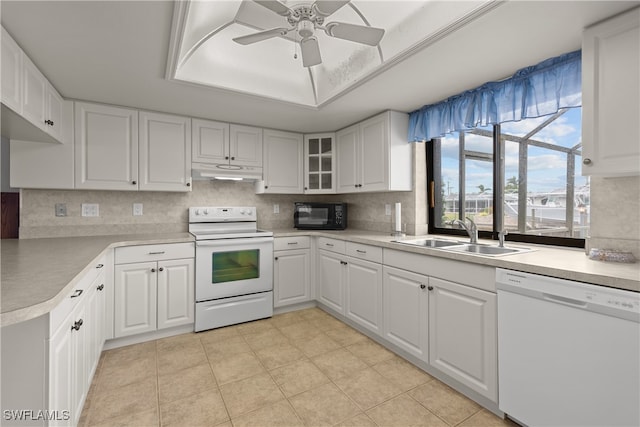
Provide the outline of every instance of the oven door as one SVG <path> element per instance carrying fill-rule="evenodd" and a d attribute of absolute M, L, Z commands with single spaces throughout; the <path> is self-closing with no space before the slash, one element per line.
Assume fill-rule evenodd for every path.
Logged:
<path fill-rule="evenodd" d="M 228 297 L 243 295 L 260 292 L 270 291 L 273 287 L 273 237 L 247 238 L 196 241 L 196 302 Z"/>

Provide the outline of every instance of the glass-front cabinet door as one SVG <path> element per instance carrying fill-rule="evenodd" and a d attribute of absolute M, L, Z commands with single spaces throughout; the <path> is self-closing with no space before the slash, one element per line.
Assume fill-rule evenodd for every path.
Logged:
<path fill-rule="evenodd" d="M 336 189 L 335 182 L 335 133 L 323 133 L 321 134 L 315 134 L 305 135 L 305 187 L 304 189 L 306 194 L 324 194 L 335 193 Z"/>

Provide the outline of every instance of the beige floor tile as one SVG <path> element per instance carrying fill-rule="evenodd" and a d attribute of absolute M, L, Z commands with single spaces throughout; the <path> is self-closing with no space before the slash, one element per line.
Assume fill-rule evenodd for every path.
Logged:
<path fill-rule="evenodd" d="M 103 392 L 98 391 L 90 406 L 90 410 L 89 423 L 95 424 L 107 421 L 123 414 L 136 413 L 151 410 L 157 410 L 157 390 L 156 377 L 152 377 L 139 382 Z"/>
<path fill-rule="evenodd" d="M 249 352 L 253 351 L 251 349 L 242 336 L 238 335 L 225 340 L 202 342 L 209 362 L 217 361 L 231 356 L 236 354 Z"/>
<path fill-rule="evenodd" d="M 382 375 L 404 391 L 409 390 L 432 380 L 432 377 L 410 363 L 396 356 L 374 365 L 373 368 Z"/>
<path fill-rule="evenodd" d="M 275 427 L 280 426 L 285 427 L 302 425 L 302 422 L 295 412 L 290 404 L 287 400 L 282 400 L 275 403 L 245 414 L 233 419 L 232 422 L 234 427 Z"/>
<path fill-rule="evenodd" d="M 212 389 L 216 389 L 217 385 L 209 364 L 205 363 L 197 366 L 178 371 L 172 374 L 162 376 L 158 377 L 159 397 L 160 404 L 171 402 Z"/>
<path fill-rule="evenodd" d="M 283 344 L 288 343 L 288 339 L 277 329 L 273 328 L 261 332 L 244 335 L 245 340 L 253 350 L 257 350 L 268 347 L 278 344 Z"/>
<path fill-rule="evenodd" d="M 332 317 L 322 310 L 316 307 L 312 308 L 300 310 L 298 312 L 302 318 L 308 321 L 314 320 L 318 320 L 333 319 Z"/>
<path fill-rule="evenodd" d="M 401 393 L 401 389 L 396 386 L 371 368 L 368 368 L 345 377 L 335 380 L 335 384 L 346 394 L 363 410 L 369 409 Z"/>
<path fill-rule="evenodd" d="M 334 425 L 340 422 L 348 419 L 354 416 L 360 412 L 357 406 L 341 391 L 333 383 L 329 383 L 296 395 L 289 399 L 296 412 L 303 420 L 306 425 L 318 426 L 321 425 Z"/>
<path fill-rule="evenodd" d="M 479 405 L 437 380 L 433 380 L 408 392 L 411 396 L 429 410 L 450 424 L 455 425 L 466 419 L 477 412 L 481 409 Z"/>
<path fill-rule="evenodd" d="M 159 353 L 165 352 L 169 352 L 181 349 L 186 346 L 190 346 L 200 341 L 200 336 L 193 332 L 192 332 L 159 339 L 157 341 L 157 349 Z"/>
<path fill-rule="evenodd" d="M 232 419 L 233 419 L 243 414 L 260 408 L 267 405 L 278 401 L 284 399 L 284 396 L 269 374 L 265 373 L 222 385 L 220 389 L 226 406 Z"/>
<path fill-rule="evenodd" d="M 354 372 L 362 370 L 369 366 L 344 348 L 340 348 L 331 352 L 317 356 L 311 359 L 313 363 L 331 379 L 336 380 L 342 377 L 352 375 Z"/>
<path fill-rule="evenodd" d="M 252 352 L 233 355 L 217 361 L 211 362 L 211 366 L 216 379 L 219 385 L 220 385 L 250 377 L 265 372 L 264 367 Z"/>
<path fill-rule="evenodd" d="M 91 427 L 157 427 L 159 424 L 158 410 L 156 409 L 127 414 L 110 419 L 98 424 L 92 424 Z"/>
<path fill-rule="evenodd" d="M 331 316 L 327 314 L 326 318 L 311 319 L 310 322 L 319 329 L 324 332 L 335 329 L 345 327 L 344 323 Z"/>
<path fill-rule="evenodd" d="M 421 405 L 406 394 L 403 394 L 395 398 L 365 412 L 378 426 L 395 426 L 399 427 L 412 426 L 447 427 L 446 423 L 430 412 Z"/>
<path fill-rule="evenodd" d="M 199 394 L 191 396 L 187 398 L 161 405 L 161 426 L 188 426 L 192 427 L 201 426 L 210 426 L 222 423 L 230 419 L 226 409 L 219 390 L 209 390 Z"/>
<path fill-rule="evenodd" d="M 134 360 L 153 357 L 155 359 L 156 351 L 156 342 L 154 341 L 137 344 L 104 351 L 103 357 L 104 359 L 101 366 L 101 369 L 105 367 L 120 367 L 126 363 Z"/>
<path fill-rule="evenodd" d="M 308 339 L 294 340 L 293 344 L 297 347 L 308 357 L 313 357 L 336 349 L 340 348 L 340 345 L 323 333 L 321 333 Z"/>
<path fill-rule="evenodd" d="M 123 365 L 119 365 L 110 364 L 102 369 L 98 374 L 100 378 L 99 382 L 101 390 L 110 390 L 143 380 L 147 378 L 157 376 L 156 361 L 156 357 L 155 353 L 149 353 L 149 355 L 142 358 L 132 360 L 127 362 Z"/>
<path fill-rule="evenodd" d="M 255 353 L 266 369 L 271 370 L 288 364 L 294 361 L 302 359 L 306 357 L 299 349 L 287 343 L 288 344 L 278 344 L 258 350 Z"/>
<path fill-rule="evenodd" d="M 181 347 L 173 347 L 167 346 L 166 349 L 158 350 L 158 376 L 170 374 L 180 370 L 199 365 L 208 362 L 204 349 L 200 340 L 189 340 L 184 342 Z"/>
<path fill-rule="evenodd" d="M 325 332 L 332 339 L 342 346 L 347 346 L 367 339 L 367 337 L 349 326 L 343 325 L 343 327 L 332 329 Z"/>
<path fill-rule="evenodd" d="M 377 426 L 365 413 L 361 413 L 351 418 L 336 425 L 336 427 L 375 427 Z"/>
<path fill-rule="evenodd" d="M 281 389 L 285 396 L 290 397 L 321 385 L 330 381 L 328 377 L 319 370 L 314 364 L 307 360 L 302 360 L 273 370 L 269 372 L 276 383 Z"/>
<path fill-rule="evenodd" d="M 379 344 L 370 339 L 367 339 L 362 341 L 357 342 L 346 347 L 349 351 L 358 357 L 366 363 L 370 365 L 374 365 L 380 362 L 394 357 L 394 354 Z"/>
<path fill-rule="evenodd" d="M 520 427 L 516 423 L 508 419 L 503 419 L 498 417 L 494 414 L 485 409 L 483 409 L 464 421 L 457 426 L 462 427 Z"/>
<path fill-rule="evenodd" d="M 200 332 L 196 334 L 200 339 L 203 344 L 221 341 L 236 337 L 240 335 L 237 327 L 233 326 L 224 327 Z"/>
<path fill-rule="evenodd" d="M 279 328 L 294 324 L 305 320 L 303 316 L 297 311 L 293 311 L 285 313 L 276 315 L 272 317 L 271 322 L 273 326 Z"/>
<path fill-rule="evenodd" d="M 275 328 L 270 317 L 269 319 L 264 319 L 245 323 L 234 326 L 240 334 L 243 335 L 258 333 L 267 331 Z"/>
<path fill-rule="evenodd" d="M 292 340 L 307 339 L 321 333 L 321 331 L 314 325 L 312 323 L 305 320 L 300 322 L 278 328 L 288 339 Z"/>

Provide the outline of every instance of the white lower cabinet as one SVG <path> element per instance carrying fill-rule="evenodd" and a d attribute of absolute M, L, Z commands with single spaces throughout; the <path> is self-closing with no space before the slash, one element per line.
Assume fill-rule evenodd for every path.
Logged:
<path fill-rule="evenodd" d="M 345 316 L 366 328 L 381 335 L 382 330 L 383 309 L 382 264 L 349 257 L 345 257 L 346 277 L 346 289 Z"/>
<path fill-rule="evenodd" d="M 176 244 L 135 246 L 116 249 L 115 255 L 114 300 L 114 337 L 116 338 L 158 330 L 176 326 L 194 323 L 195 298 L 194 291 L 194 243 Z"/>
<path fill-rule="evenodd" d="M 343 272 L 343 260 L 344 256 L 337 253 L 330 252 L 325 250 L 319 250 L 318 261 L 318 300 L 340 314 L 344 314 L 344 284 L 345 280 Z"/>
<path fill-rule="evenodd" d="M 313 297 L 311 290 L 311 263 L 310 238 L 306 236 L 302 237 L 292 237 L 278 238 L 274 239 L 274 307 L 278 307 L 310 301 Z"/>
<path fill-rule="evenodd" d="M 477 392 L 493 401 L 497 401 L 497 301 L 496 294 L 435 278 L 429 278 L 429 364 Z"/>
<path fill-rule="evenodd" d="M 49 398 L 48 407 L 54 409 L 54 408 L 62 411 L 69 411 L 69 417 L 71 414 L 71 408 L 77 406 L 73 403 L 75 392 L 75 387 L 72 387 L 74 375 L 73 372 L 75 368 L 75 355 L 73 339 L 77 336 L 73 334 L 72 324 L 73 325 L 74 313 L 71 311 L 56 332 L 50 337 L 49 344 Z M 70 423 L 65 419 L 63 422 L 56 422 L 52 425 L 64 425 Z"/>
<path fill-rule="evenodd" d="M 423 275 L 391 267 L 383 266 L 383 294 L 384 298 L 383 311 L 384 322 L 383 337 L 422 361 L 428 361 L 428 343 L 429 339 L 428 320 L 428 288 L 429 278 Z"/>

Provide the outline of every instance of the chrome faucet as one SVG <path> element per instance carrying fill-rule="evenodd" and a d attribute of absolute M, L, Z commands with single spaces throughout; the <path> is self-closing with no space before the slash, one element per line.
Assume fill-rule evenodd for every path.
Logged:
<path fill-rule="evenodd" d="M 498 232 L 498 235 L 499 247 L 504 247 L 504 243 L 505 237 L 508 233 L 508 231 L 506 230 L 502 230 L 504 231 Z"/>
<path fill-rule="evenodd" d="M 467 226 L 466 222 L 459 219 L 454 220 L 452 224 L 458 224 L 466 231 L 470 238 L 470 244 L 477 244 L 478 235 L 478 231 L 477 226 L 471 218 L 467 217 L 465 218 L 470 222 L 470 226 Z"/>

